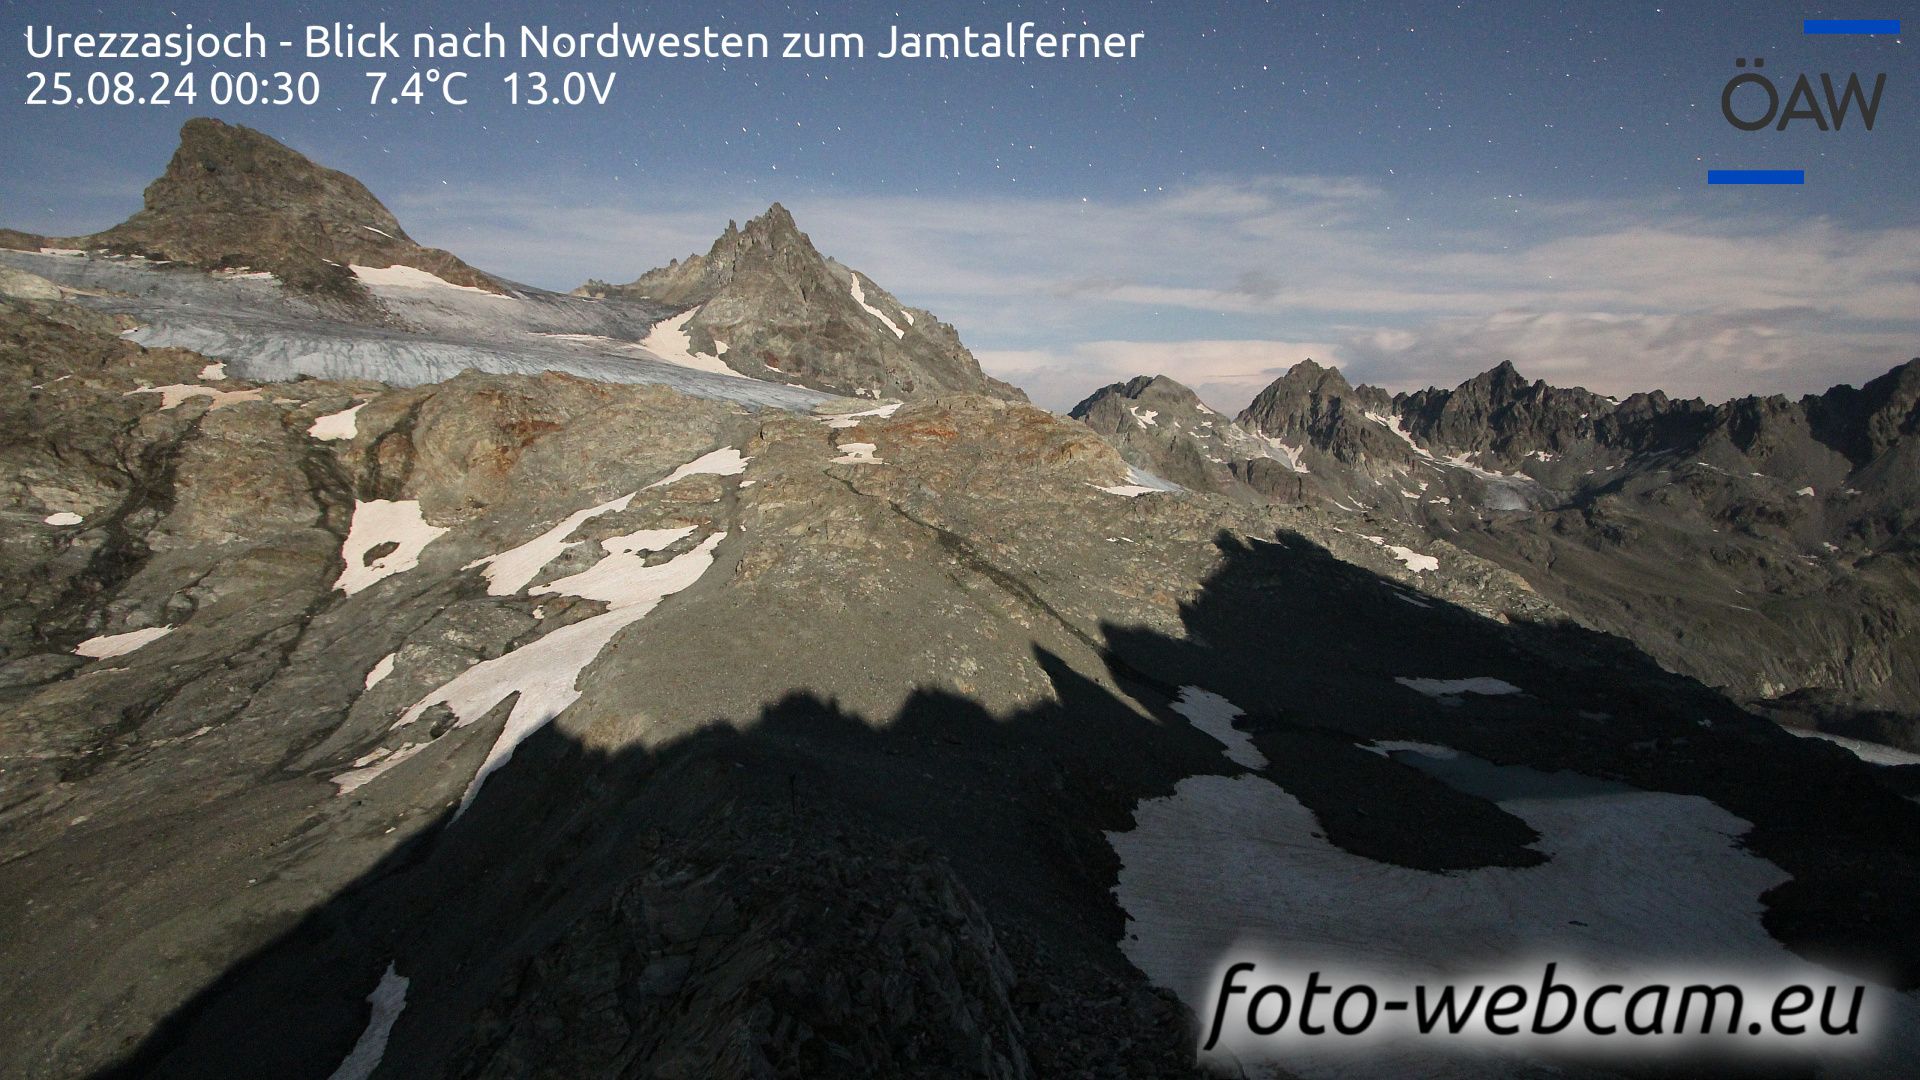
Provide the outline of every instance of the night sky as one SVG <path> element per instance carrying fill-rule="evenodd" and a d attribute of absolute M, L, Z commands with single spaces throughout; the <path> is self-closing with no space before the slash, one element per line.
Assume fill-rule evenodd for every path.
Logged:
<path fill-rule="evenodd" d="M 1455 382 L 1507 358 L 1529 375 L 1617 394 L 1658 385 L 1680 394 L 1797 393 L 1867 378 L 1920 352 L 1920 75 L 1905 36 L 1803 36 L 1802 18 L 1903 18 L 1905 4 L 1839 8 L 1787 3 L 1503 3 L 1311 4 L 911 5 L 379 3 L 104 5 L 5 1 L 0 61 L 8 96 L 0 111 L 0 225 L 59 235 L 99 230 L 138 209 L 140 189 L 163 168 L 182 120 L 202 113 L 253 126 L 369 184 L 416 237 L 513 279 L 565 290 L 592 276 L 617 281 L 707 245 L 723 225 L 783 201 L 820 247 L 954 324 L 987 365 L 1057 408 L 1111 379 L 1164 371 L 1233 409 L 1287 365 L 1309 355 L 1394 389 Z M 860 31 L 879 49 L 890 25 L 941 32 L 1032 19 L 1043 30 L 1145 31 L 1143 55 L 1133 60 L 465 60 L 467 106 L 368 106 L 363 70 L 411 71 L 412 60 L 308 62 L 294 54 L 218 67 L 316 70 L 325 92 L 317 107 L 24 106 L 30 70 L 150 69 L 155 63 L 30 61 L 22 32 L 29 23 L 73 30 L 235 29 L 249 18 L 271 38 L 296 38 L 306 22 L 384 20 L 403 32 L 515 26 L 762 31 Z M 1799 73 L 1888 77 L 1875 128 L 1739 132 L 1720 116 L 1720 93 L 1739 59 L 1760 56 L 1785 95 Z M 618 72 L 608 106 L 512 108 L 500 77 L 528 69 Z M 1804 187 L 1708 187 L 1707 168 L 1805 168 Z"/>

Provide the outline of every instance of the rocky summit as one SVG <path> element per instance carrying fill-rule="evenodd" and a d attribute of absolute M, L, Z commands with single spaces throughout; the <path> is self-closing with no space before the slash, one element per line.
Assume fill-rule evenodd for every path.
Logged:
<path fill-rule="evenodd" d="M 145 189 L 143 209 L 123 223 L 90 236 L 50 242 L 55 246 L 98 249 L 209 269 L 267 272 L 295 289 L 353 299 L 361 297 L 352 267 L 412 267 L 464 286 L 505 293 L 505 286 L 443 250 L 421 247 L 408 236 L 392 213 L 355 178 L 320 166 L 268 136 L 249 128 L 202 117 L 185 123 L 178 148 L 163 174 Z"/>
<path fill-rule="evenodd" d="M 646 282 L 651 295 L 568 296 L 349 262 L 365 302 L 319 297 L 274 273 L 9 234 L 0 263 L 0 979 L 0 1070 L 13 1077 L 1049 1077 L 1642 1075 L 1648 1066 L 1412 1044 L 1375 1058 L 1299 1050 L 1251 1061 L 1199 1049 L 1221 963 L 1237 956 L 1333 957 L 1354 969 L 1436 978 L 1551 961 L 1613 971 L 1746 971 L 1860 991 L 1872 1036 L 1841 1054 L 1804 1047 L 1796 1071 L 1902 1076 L 1920 1053 L 1920 756 L 1896 749 L 1912 690 L 1914 366 L 1802 401 L 1615 401 L 1494 371 L 1453 390 L 1393 395 L 1301 366 L 1231 421 L 1164 377 L 1103 387 L 1066 418 L 921 362 L 939 324 L 814 252 L 779 209 Z M 811 356 L 807 375 L 745 358 Z"/>
<path fill-rule="evenodd" d="M 890 398 L 953 392 L 977 392 L 1013 400 L 1026 400 L 1019 389 L 985 375 L 954 329 L 923 309 L 909 308 L 864 274 L 821 256 L 784 207 L 777 203 L 741 228 L 731 221 L 709 251 L 648 272 L 627 286 L 590 281 L 575 293 L 595 297 L 634 297 L 676 306 L 683 313 L 670 324 L 688 339 L 693 350 L 715 356 L 735 371 L 753 377 L 785 381 L 842 395 Z"/>
<path fill-rule="evenodd" d="M 1291 496 L 1300 493 L 1295 471 L 1275 466 L 1266 444 L 1227 417 L 1207 407 L 1188 387 L 1162 376 L 1143 376 L 1102 388 L 1072 408 L 1069 415 L 1084 422 L 1109 440 L 1130 463 L 1184 488 L 1218 494 Z"/>

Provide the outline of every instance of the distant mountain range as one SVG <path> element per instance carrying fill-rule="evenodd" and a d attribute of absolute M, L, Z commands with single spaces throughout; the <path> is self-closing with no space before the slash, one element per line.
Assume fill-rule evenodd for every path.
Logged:
<path fill-rule="evenodd" d="M 1356 522 L 1392 520 L 1506 566 L 1582 622 L 1629 638 L 1664 664 L 1784 717 L 1920 749 L 1920 605 L 1920 436 L 1920 360 L 1911 361 L 1857 389 L 1845 386 L 1799 400 L 1752 397 L 1715 405 L 1648 392 L 1623 400 L 1527 380 L 1506 363 L 1450 389 L 1398 394 L 1348 383 L 1338 370 L 1306 361 L 1273 382 L 1232 422 L 1207 408 L 1186 388 L 1163 377 L 1106 386 L 1071 411 L 1109 439 L 1131 463 L 1201 491 L 1322 508 Z"/>

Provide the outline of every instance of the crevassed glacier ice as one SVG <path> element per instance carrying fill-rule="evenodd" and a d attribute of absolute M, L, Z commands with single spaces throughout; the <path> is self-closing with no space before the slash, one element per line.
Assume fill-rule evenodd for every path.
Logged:
<path fill-rule="evenodd" d="M 282 288 L 269 277 L 218 275 L 134 258 L 0 251 L 0 264 L 34 273 L 81 292 L 80 302 L 106 312 L 127 315 L 142 325 L 128 336 L 145 346 L 188 348 L 225 363 L 228 377 L 277 382 L 303 375 L 332 379 L 367 379 L 405 386 L 443 381 L 467 369 L 501 374 L 559 371 L 607 382 L 660 384 L 695 396 L 803 411 L 831 396 L 793 386 L 703 372 L 649 357 L 640 346 L 651 326 L 673 310 L 643 301 L 586 299 L 517 285 L 511 298 L 462 289 L 373 284 L 370 289 L 392 315 L 392 325 L 374 325 Z"/>

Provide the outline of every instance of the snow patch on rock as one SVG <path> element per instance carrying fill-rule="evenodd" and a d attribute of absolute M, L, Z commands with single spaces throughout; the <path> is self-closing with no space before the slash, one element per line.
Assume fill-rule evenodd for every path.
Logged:
<path fill-rule="evenodd" d="M 470 805 L 487 778 L 510 760 L 517 747 L 575 702 L 582 694 L 575 684 L 581 672 L 597 658 L 620 630 L 646 617 L 661 601 L 695 583 L 712 564 L 714 551 L 727 534 L 715 533 L 688 552 L 655 566 L 629 568 L 595 579 L 599 597 L 611 605 L 604 613 L 560 628 L 498 658 L 475 664 L 407 709 L 394 725 L 395 729 L 415 722 L 430 708 L 444 703 L 456 716 L 456 726 L 465 727 L 477 721 L 508 697 L 517 695 L 506 724 L 460 800 L 460 813 Z"/>
<path fill-rule="evenodd" d="M 841 452 L 840 456 L 833 458 L 831 463 L 838 464 L 884 464 L 884 461 L 876 456 L 877 444 L 862 442 L 851 442 L 837 445 L 837 449 Z"/>
<path fill-rule="evenodd" d="M 1411 570 L 1417 573 L 1439 570 L 1439 561 L 1437 557 L 1424 554 L 1402 546 L 1387 544 L 1383 537 L 1369 535 L 1362 538 L 1383 548 L 1396 559 L 1402 562 Z"/>
<path fill-rule="evenodd" d="M 455 284 L 427 271 L 409 266 L 398 264 L 387 267 L 371 267 L 354 264 L 349 267 L 354 276 L 368 286 L 387 288 L 420 290 L 427 289 L 446 290 L 476 294 L 498 300 L 507 300 L 511 298 L 476 287 Z"/>
<path fill-rule="evenodd" d="M 369 690 L 385 679 L 394 669 L 397 653 L 389 653 L 380 660 L 369 671 L 365 677 L 363 687 Z"/>
<path fill-rule="evenodd" d="M 1386 545 L 1386 550 L 1395 558 L 1402 562 L 1415 572 L 1437 571 L 1440 567 L 1437 557 L 1420 553 L 1405 547 L 1394 545 Z"/>
<path fill-rule="evenodd" d="M 212 399 L 208 410 L 216 409 L 241 401 L 260 400 L 264 391 L 260 388 L 235 391 L 223 391 L 210 387 L 192 384 L 172 384 L 158 387 L 142 387 L 126 392 L 125 396 L 140 394 L 160 394 L 162 400 L 161 411 L 171 410 L 193 397 L 207 397 Z"/>
<path fill-rule="evenodd" d="M 351 793 L 408 760 L 427 747 L 429 742 L 407 743 L 394 750 L 380 749 L 372 752 L 355 761 L 355 768 L 330 778 L 330 782 L 337 786 L 336 796 L 343 796 Z"/>
<path fill-rule="evenodd" d="M 1362 745 L 1361 749 L 1386 757 L 1398 752 L 1419 754 L 1441 760 L 1451 760 L 1458 757 L 1458 751 L 1441 745 L 1409 740 L 1381 740 Z"/>
<path fill-rule="evenodd" d="M 176 628 L 169 625 L 141 629 L 113 635 L 103 635 L 90 638 L 78 644 L 73 651 L 76 655 L 93 659 L 104 659 L 125 655 L 143 647 L 169 634 Z"/>
<path fill-rule="evenodd" d="M 425 547 L 449 530 L 428 524 L 422 515 L 418 501 L 374 500 L 356 503 L 355 512 L 342 551 L 345 568 L 333 587 L 352 595 L 390 576 L 415 568 Z M 371 551 L 389 543 L 396 545 L 392 550 L 376 558 L 366 558 Z"/>
<path fill-rule="evenodd" d="M 406 995 L 410 980 L 399 975 L 394 964 L 390 963 L 379 982 L 367 998 L 372 1007 L 368 1025 L 348 1055 L 330 1076 L 329 1080 L 368 1080 L 380 1063 L 393 1027 L 404 1008 Z"/>
<path fill-rule="evenodd" d="M 1382 426 L 1404 442 L 1421 456 L 1431 458 L 1431 454 L 1417 444 L 1411 435 L 1406 430 L 1400 417 L 1396 416 L 1387 416 L 1369 411 L 1364 413 L 1366 418 Z"/>
<path fill-rule="evenodd" d="M 1520 688 L 1497 678 L 1485 677 L 1476 677 L 1461 679 L 1446 679 L 1395 677 L 1395 682 L 1417 692 L 1430 697 L 1456 696 L 1463 694 L 1473 694 L 1487 696 L 1498 696 L 1524 693 Z"/>
<path fill-rule="evenodd" d="M 1126 482 L 1119 485 L 1108 485 L 1090 484 L 1090 486 L 1107 493 L 1131 498 L 1150 493 L 1170 493 L 1184 490 L 1180 486 L 1137 467 L 1129 465 Z"/>
<path fill-rule="evenodd" d="M 858 273 L 850 271 L 850 291 L 853 298 L 862 308 L 882 323 L 899 338 L 904 337 L 904 330 L 882 311 L 868 303 Z"/>
<path fill-rule="evenodd" d="M 1186 717 L 1194 726 L 1223 744 L 1225 754 L 1231 761 L 1251 769 L 1266 768 L 1268 761 L 1253 744 L 1251 737 L 1234 726 L 1234 718 L 1244 715 L 1243 711 L 1222 696 L 1189 684 L 1181 688 L 1178 699 L 1171 705 L 1172 710 Z"/>
<path fill-rule="evenodd" d="M 751 458 L 742 456 L 738 448 L 726 447 L 708 453 L 676 469 L 666 477 L 647 486 L 645 491 L 667 486 L 693 475 L 733 476 L 743 473 Z"/>
<path fill-rule="evenodd" d="M 646 529 L 600 541 L 605 556 L 587 570 L 532 589 L 530 595 L 557 594 L 613 603 L 622 603 L 639 588 L 647 569 L 644 559 L 646 553 L 662 551 L 695 532 L 696 525 L 679 528 Z"/>
<path fill-rule="evenodd" d="M 695 307 L 673 318 L 656 323 L 641 343 L 641 347 L 659 359 L 675 365 L 715 374 L 743 379 L 748 377 L 731 368 L 717 357 L 693 352 L 690 337 L 685 328 L 687 324 L 702 308 Z M 725 353 L 725 347 L 716 342 L 715 347 L 721 353 Z"/>
<path fill-rule="evenodd" d="M 488 581 L 488 595 L 510 596 L 527 586 L 544 567 L 560 554 L 578 543 L 567 539 L 586 521 L 605 514 L 625 510 L 637 493 L 629 494 L 576 512 L 533 539 L 506 551 L 479 559 L 462 567 L 469 570 L 484 567 L 483 573 Z"/>
<path fill-rule="evenodd" d="M 858 426 L 861 420 L 868 417 L 881 418 L 891 418 L 903 403 L 897 402 L 863 411 L 819 417 L 829 428 L 838 430 Z"/>
<path fill-rule="evenodd" d="M 1284 462 L 1295 473 L 1303 475 L 1309 474 L 1309 470 L 1302 461 L 1304 447 L 1295 447 L 1275 438 L 1261 434 L 1260 438 L 1266 445 L 1270 452 L 1268 456 Z"/>
<path fill-rule="evenodd" d="M 357 424 L 356 415 L 367 403 L 361 402 L 341 411 L 329 414 L 316 418 L 308 429 L 308 436 L 321 441 L 340 441 L 354 439 L 357 434 Z"/>
<path fill-rule="evenodd" d="M 1833 743 L 1847 750 L 1863 761 L 1876 765 L 1895 766 L 1920 764 L 1920 754 L 1881 744 L 1823 732 L 1794 728 L 1785 728 L 1789 733 L 1800 737 L 1816 739 Z"/>

